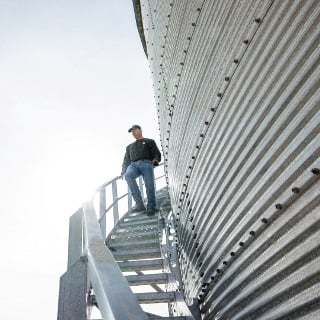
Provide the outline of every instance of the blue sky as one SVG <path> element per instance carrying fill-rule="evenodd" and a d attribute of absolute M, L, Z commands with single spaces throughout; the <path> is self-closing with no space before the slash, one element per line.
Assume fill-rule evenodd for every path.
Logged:
<path fill-rule="evenodd" d="M 54 0 L 0 0 L 0 132 L 1 156 L 0 160 L 1 226 L 2 259 L 0 274 L 2 286 L 0 293 L 0 319 L 10 320 L 31 319 L 56 319 L 58 298 L 59 278 L 66 270 L 67 256 L 68 219 L 90 196 L 97 186 L 119 174 L 125 146 L 133 140 L 127 129 L 133 124 L 140 124 L 146 137 L 153 138 L 159 143 L 157 120 L 149 69 L 136 28 L 131 0 Z"/>

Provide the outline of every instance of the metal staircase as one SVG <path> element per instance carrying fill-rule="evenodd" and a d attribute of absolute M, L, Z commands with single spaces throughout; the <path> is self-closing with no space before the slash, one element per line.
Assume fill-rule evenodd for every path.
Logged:
<path fill-rule="evenodd" d="M 164 252 L 163 251 L 164 247 L 162 246 L 165 223 L 168 212 L 166 206 L 161 206 L 160 212 L 155 215 L 150 217 L 143 213 L 133 213 L 129 212 L 122 218 L 109 235 L 106 240 L 106 244 L 109 248 L 141 305 L 150 304 L 174 304 L 178 297 L 181 298 L 181 292 L 176 284 L 176 290 L 168 290 L 168 285 L 174 277 L 170 270 L 166 269 L 168 262 L 163 259 Z M 181 320 L 192 319 L 190 315 L 161 317 L 147 312 L 147 319 L 172 319 Z M 160 309 L 156 305 L 154 309 Z"/>
<path fill-rule="evenodd" d="M 68 270 L 60 279 L 58 320 L 87 320 L 92 319 L 124 320 L 163 319 L 190 320 L 201 319 L 197 304 L 188 307 L 184 299 L 176 246 L 176 240 L 170 201 L 167 187 L 157 188 L 157 203 L 160 211 L 150 218 L 144 213 L 131 213 L 132 201 L 129 194 L 117 197 L 117 183 L 121 180 L 117 177 L 99 188 L 98 205 L 100 216 L 97 220 L 94 201 L 85 204 L 70 218 L 69 237 Z M 126 195 L 128 199 L 128 206 L 125 214 L 119 217 L 118 204 Z M 106 188 L 112 186 L 112 205 L 106 208 Z M 106 215 L 109 209 L 113 209 L 113 215 L 114 227 L 107 231 L 112 215 Z"/>

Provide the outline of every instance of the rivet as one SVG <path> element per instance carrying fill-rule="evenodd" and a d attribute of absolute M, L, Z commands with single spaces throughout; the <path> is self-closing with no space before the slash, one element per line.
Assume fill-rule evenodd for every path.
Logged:
<path fill-rule="evenodd" d="M 244 44 L 248 44 L 249 42 L 248 38 L 247 40 L 246 38 L 243 42 Z"/>
<path fill-rule="evenodd" d="M 193 23 L 190 25 L 195 26 L 196 26 L 196 23 Z"/>
<path fill-rule="evenodd" d="M 187 50 L 183 50 L 184 53 L 187 53 Z"/>
<path fill-rule="evenodd" d="M 197 8 L 197 11 L 200 12 L 201 10 L 201 8 Z"/>
<path fill-rule="evenodd" d="M 200 245 L 199 244 L 197 241 L 195 244 L 195 248 L 196 248 Z"/>
<path fill-rule="evenodd" d="M 195 156 L 192 156 L 192 159 L 195 159 Z"/>
<path fill-rule="evenodd" d="M 187 174 L 186 178 L 188 179 L 189 177 Z"/>
<path fill-rule="evenodd" d="M 207 121 L 206 120 L 205 125 L 209 125 L 209 122 Z"/>
<path fill-rule="evenodd" d="M 195 147 L 198 149 L 200 149 L 200 146 L 198 145 Z"/>
<path fill-rule="evenodd" d="M 275 205 L 276 209 L 280 209 L 278 210 L 282 209 L 282 205 L 281 204 L 277 204 Z"/>
<path fill-rule="evenodd" d="M 200 275 L 200 277 L 203 277 L 204 276 L 204 272 L 201 272 Z"/>
<path fill-rule="evenodd" d="M 261 21 L 261 18 L 255 18 L 255 22 L 258 23 L 262 22 Z"/>
<path fill-rule="evenodd" d="M 227 265 L 227 261 L 223 261 L 223 264 L 226 265 Z"/>
<path fill-rule="evenodd" d="M 211 111 L 214 112 L 216 111 L 216 108 L 211 108 Z"/>
<path fill-rule="evenodd" d="M 170 6 L 173 6 L 173 3 L 170 3 Z"/>
<path fill-rule="evenodd" d="M 242 247 L 244 246 L 244 242 L 239 242 L 239 246 L 243 246 Z"/>
<path fill-rule="evenodd" d="M 231 252 L 230 255 L 233 256 L 236 254 L 233 252 Z"/>
<path fill-rule="evenodd" d="M 235 64 L 239 63 L 239 60 L 238 59 L 234 59 L 234 63 L 237 63 Z"/>
<path fill-rule="evenodd" d="M 190 220 L 191 223 L 193 221 L 193 217 L 191 217 Z"/>
<path fill-rule="evenodd" d="M 214 280 L 216 278 L 213 276 L 211 276 L 211 280 Z"/>
<path fill-rule="evenodd" d="M 166 17 L 170 17 L 170 13 L 169 15 Z"/>
<path fill-rule="evenodd" d="M 203 138 L 204 136 L 204 134 L 200 134 L 200 137 Z"/>
<path fill-rule="evenodd" d="M 300 193 L 300 189 L 297 187 L 293 187 L 292 190 L 293 193 Z"/>
<path fill-rule="evenodd" d="M 203 283 L 202 286 L 204 288 L 206 288 L 207 284 L 205 283 Z"/>
<path fill-rule="evenodd" d="M 222 93 L 218 93 L 217 95 L 218 97 L 222 97 Z"/>
<path fill-rule="evenodd" d="M 311 169 L 311 172 L 314 174 L 319 175 L 320 173 L 320 169 L 318 168 L 315 168 Z"/>
<path fill-rule="evenodd" d="M 180 62 L 180 65 L 184 65 L 184 63 L 182 62 Z"/>
<path fill-rule="evenodd" d="M 251 236 L 255 236 L 255 232 L 254 231 L 250 231 L 249 233 Z"/>
<path fill-rule="evenodd" d="M 196 257 L 198 257 L 202 254 L 198 251 L 196 255 Z"/>
<path fill-rule="evenodd" d="M 225 81 L 229 81 L 230 79 L 230 77 L 225 77 Z"/>
<path fill-rule="evenodd" d="M 222 270 L 218 269 L 216 271 L 217 273 L 221 273 L 219 272 Z"/>
<path fill-rule="evenodd" d="M 192 225 L 192 230 L 196 229 L 195 228 L 195 225 Z"/>
<path fill-rule="evenodd" d="M 178 74 L 176 75 L 180 77 L 181 75 L 182 74 Z"/>
<path fill-rule="evenodd" d="M 264 218 L 260 220 L 262 221 L 260 222 L 267 224 L 268 222 L 269 221 L 265 218 Z"/>
<path fill-rule="evenodd" d="M 191 37 L 187 37 L 187 40 L 191 40 Z"/>

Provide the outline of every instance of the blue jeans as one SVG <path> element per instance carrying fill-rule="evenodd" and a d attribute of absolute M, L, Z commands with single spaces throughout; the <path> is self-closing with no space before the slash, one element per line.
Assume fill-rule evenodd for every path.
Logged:
<path fill-rule="evenodd" d="M 137 205 L 143 205 L 143 201 L 140 190 L 136 181 L 136 178 L 142 175 L 144 182 L 146 190 L 147 198 L 148 202 L 147 203 L 147 209 L 155 209 L 156 205 L 155 194 L 154 173 L 153 166 L 150 160 L 138 160 L 140 161 L 133 162 L 129 165 L 126 171 L 125 176 L 128 186 L 131 192 L 133 198 Z"/>

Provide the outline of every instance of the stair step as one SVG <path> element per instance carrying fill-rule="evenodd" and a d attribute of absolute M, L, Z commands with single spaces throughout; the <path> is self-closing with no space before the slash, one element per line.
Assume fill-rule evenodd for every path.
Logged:
<path fill-rule="evenodd" d="M 168 317 L 163 317 L 155 315 L 153 316 L 148 316 L 147 319 L 150 320 L 185 320 L 188 319 L 184 316 L 180 316 Z"/>
<path fill-rule="evenodd" d="M 128 281 L 130 286 L 136 285 L 140 285 L 159 284 L 163 284 L 167 282 L 168 278 L 168 274 L 166 273 L 160 273 L 156 274 L 152 274 L 134 275 L 130 275 L 126 276 L 127 281 Z"/>
<path fill-rule="evenodd" d="M 119 251 L 115 251 L 114 250 L 113 255 L 116 261 L 122 260 L 120 261 L 127 260 L 147 259 L 149 258 L 160 258 L 161 256 L 160 248 L 149 248 L 145 249 L 137 249 L 131 250 L 125 251 L 127 250 Z"/>
<path fill-rule="evenodd" d="M 142 215 L 132 216 L 125 216 L 123 219 L 123 221 L 124 223 L 134 221 L 149 221 L 153 219 L 155 219 L 155 217 L 150 217 L 145 214 L 140 214 Z"/>
<path fill-rule="evenodd" d="M 140 304 L 159 303 L 168 303 L 174 301 L 175 297 L 175 292 L 149 292 L 145 293 L 135 293 Z"/>
<path fill-rule="evenodd" d="M 120 226 L 117 227 L 115 231 L 118 234 L 124 233 L 122 234 L 129 233 L 142 233 L 146 231 L 157 230 L 159 230 L 158 224 L 146 224 L 140 225 L 142 224 L 134 225 L 126 225 L 125 223 Z"/>
<path fill-rule="evenodd" d="M 124 242 L 120 242 L 116 243 L 116 242 L 107 243 L 108 247 L 113 249 L 116 250 L 127 250 L 130 248 L 158 248 L 159 246 L 159 240 L 157 239 L 149 239 L 145 240 L 132 241 Z"/>
<path fill-rule="evenodd" d="M 156 229 L 146 231 L 142 233 L 128 233 L 130 232 L 124 233 L 118 233 L 110 235 L 107 240 L 108 244 L 111 240 L 111 242 L 132 241 L 139 240 L 150 238 L 158 238 L 159 236 L 159 232 L 157 228 L 154 228 Z"/>
<path fill-rule="evenodd" d="M 131 221 L 127 221 L 121 222 L 119 223 L 120 227 L 124 227 L 131 226 L 139 225 L 144 224 L 142 225 L 149 224 L 147 225 L 154 224 L 158 224 L 158 218 L 149 218 L 147 219 L 135 220 Z"/>
<path fill-rule="evenodd" d="M 163 259 L 152 259 L 150 260 L 138 260 L 132 261 L 118 262 L 119 268 L 123 271 L 135 271 L 154 270 L 158 270 L 163 269 Z"/>

